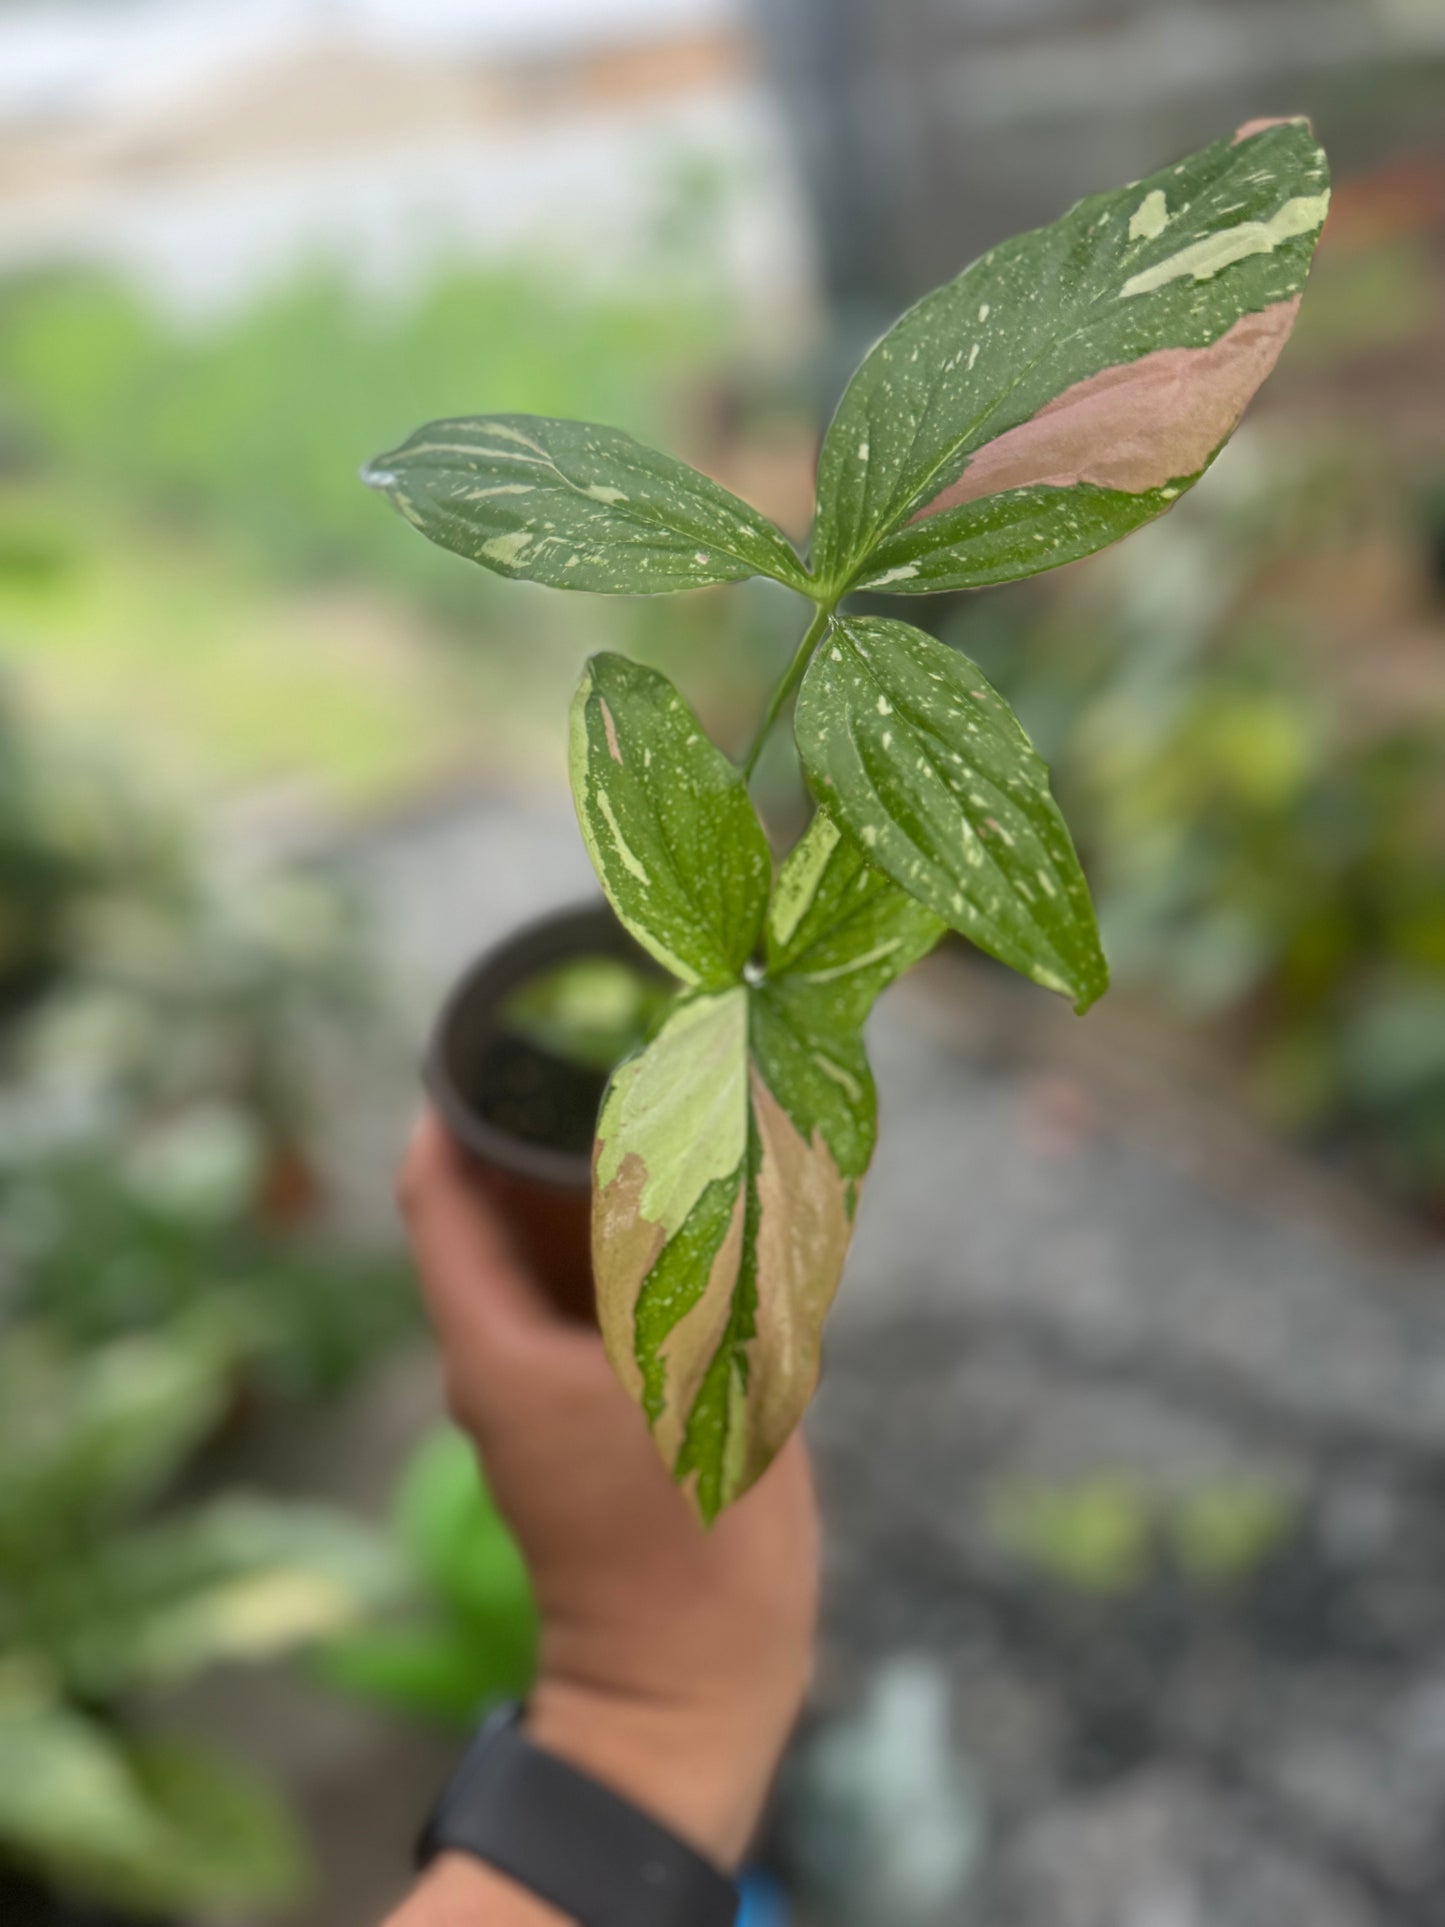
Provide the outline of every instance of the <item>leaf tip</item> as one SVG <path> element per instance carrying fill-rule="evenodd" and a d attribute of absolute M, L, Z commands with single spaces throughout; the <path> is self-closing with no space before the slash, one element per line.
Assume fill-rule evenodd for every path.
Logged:
<path fill-rule="evenodd" d="M 1075 1015 L 1083 1016 L 1102 998 L 1109 988 L 1110 980 L 1108 969 L 1106 964 L 1098 977 L 1092 977 L 1074 999 L 1073 1008 Z"/>
<path fill-rule="evenodd" d="M 358 471 L 360 480 L 366 487 L 382 492 L 392 492 L 398 485 L 398 478 L 391 463 L 393 458 L 388 455 L 380 455 L 363 464 Z"/>
<path fill-rule="evenodd" d="M 724 1500 L 718 1485 L 705 1486 L 701 1478 L 689 1477 L 680 1482 L 680 1488 L 702 1530 L 706 1533 L 711 1532 L 724 1509 Z"/>

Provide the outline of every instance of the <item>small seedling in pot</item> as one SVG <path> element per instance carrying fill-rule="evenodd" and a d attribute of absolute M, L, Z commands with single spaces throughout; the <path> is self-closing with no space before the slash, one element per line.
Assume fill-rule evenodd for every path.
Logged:
<path fill-rule="evenodd" d="M 837 1286 L 875 1136 L 877 1107 L 861 1029 L 877 994 L 952 929 L 1083 1012 L 1106 988 L 1107 972 L 1088 889 L 1042 762 L 1006 704 L 967 659 L 902 620 L 849 613 L 852 591 L 910 595 L 1011 582 L 1093 553 L 1168 510 L 1217 456 L 1287 340 L 1329 201 L 1327 162 L 1304 121 L 1257 122 L 1141 182 L 1082 201 L 1052 226 L 1006 241 L 902 316 L 848 383 L 820 452 L 815 520 L 806 560 L 768 519 L 701 474 L 612 428 L 508 413 L 432 422 L 366 472 L 427 537 L 504 575 L 597 594 L 660 594 L 766 575 L 797 591 L 811 614 L 740 765 L 717 750 L 668 678 L 613 653 L 589 661 L 573 701 L 569 768 L 583 838 L 616 917 L 676 983 L 664 1021 L 612 1073 L 595 1132 L 592 1253 L 602 1333 L 617 1374 L 642 1407 L 667 1464 L 708 1520 L 757 1479 L 797 1423 L 818 1379 L 821 1326 Z M 793 726 L 817 813 L 777 873 L 747 785 L 769 731 L 795 696 Z"/>

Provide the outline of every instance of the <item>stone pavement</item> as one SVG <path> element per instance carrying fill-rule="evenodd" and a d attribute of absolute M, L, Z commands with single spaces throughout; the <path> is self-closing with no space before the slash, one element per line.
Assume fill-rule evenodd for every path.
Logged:
<path fill-rule="evenodd" d="M 1110 1094 L 958 1050 L 948 1000 L 970 995 L 967 973 L 947 963 L 901 989 L 879 1013 L 872 1041 L 885 1121 L 811 1428 L 830 1522 L 825 1688 L 850 1705 L 869 1670 L 899 1651 L 939 1660 L 951 1690 L 954 1731 L 987 1807 L 986 1848 L 966 1904 L 938 1917 L 1000 1927 L 1416 1927 L 1445 1921 L 1445 1268 L 1431 1256 L 1378 1251 L 1209 1183 L 1149 1142 L 1148 1119 L 1111 1117 Z M 1101 1483 L 1154 1522 L 1218 1493 L 1270 1493 L 1276 1525 L 1237 1569 L 1201 1580 L 1150 1542 L 1134 1578 L 1079 1584 L 1020 1554 L 997 1517 L 1019 1493 L 1085 1516 Z"/>

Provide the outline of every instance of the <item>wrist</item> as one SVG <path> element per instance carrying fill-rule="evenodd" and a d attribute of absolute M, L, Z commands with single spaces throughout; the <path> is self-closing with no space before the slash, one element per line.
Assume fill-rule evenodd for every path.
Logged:
<path fill-rule="evenodd" d="M 460 1852 L 441 1853 L 383 1927 L 573 1927 L 571 1920 L 492 1866 Z"/>
<path fill-rule="evenodd" d="M 745 1709 L 699 1702 L 684 1704 L 644 1698 L 543 1678 L 529 1697 L 523 1728 L 535 1744 L 591 1776 L 659 1822 L 725 1872 L 735 1871 L 756 1830 L 790 1723 L 750 1718 Z"/>

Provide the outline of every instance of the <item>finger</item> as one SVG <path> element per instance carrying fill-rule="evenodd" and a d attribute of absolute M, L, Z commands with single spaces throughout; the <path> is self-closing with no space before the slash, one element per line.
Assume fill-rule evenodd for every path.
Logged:
<path fill-rule="evenodd" d="M 433 1111 L 426 1111 L 415 1126 L 399 1172 L 398 1197 L 409 1232 L 426 1306 L 445 1350 L 470 1358 L 507 1348 L 560 1325 L 560 1317 L 516 1253 L 500 1215 L 476 1179 L 465 1155 Z"/>

